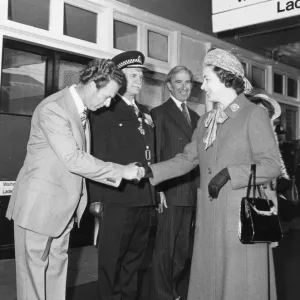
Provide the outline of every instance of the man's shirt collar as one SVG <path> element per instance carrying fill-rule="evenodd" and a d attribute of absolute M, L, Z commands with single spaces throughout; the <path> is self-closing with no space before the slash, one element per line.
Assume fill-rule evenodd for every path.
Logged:
<path fill-rule="evenodd" d="M 138 109 L 137 105 L 136 105 L 135 101 L 131 101 L 129 100 L 125 97 L 119 94 L 118 94 L 124 101 L 128 106 L 134 106 Z"/>
<path fill-rule="evenodd" d="M 81 114 L 84 110 L 84 105 L 82 100 L 76 90 L 76 85 L 72 85 L 69 89 L 70 92 L 73 98 L 79 114 Z"/>
<path fill-rule="evenodd" d="M 183 102 L 178 100 L 172 95 L 170 95 L 170 96 L 180 110 L 182 111 L 182 105 L 181 107 L 182 103 L 184 103 L 186 104 L 186 101 Z"/>

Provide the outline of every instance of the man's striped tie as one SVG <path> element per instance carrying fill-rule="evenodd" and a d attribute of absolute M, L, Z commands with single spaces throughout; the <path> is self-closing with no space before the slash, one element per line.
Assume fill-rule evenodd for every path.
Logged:
<path fill-rule="evenodd" d="M 191 128 L 191 122 L 188 110 L 186 104 L 184 102 L 181 104 L 182 110 L 182 112 L 184 116 L 187 121 L 187 122 Z"/>
<path fill-rule="evenodd" d="M 86 106 L 85 106 L 83 111 L 80 115 L 82 125 L 84 130 L 85 130 L 86 126 L 87 116 L 88 110 Z"/>

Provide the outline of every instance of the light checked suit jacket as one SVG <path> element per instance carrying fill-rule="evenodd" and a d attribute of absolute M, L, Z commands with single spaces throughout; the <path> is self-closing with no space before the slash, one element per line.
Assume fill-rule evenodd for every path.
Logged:
<path fill-rule="evenodd" d="M 76 105 L 68 88 L 67 88 L 48 97 L 38 105 L 33 114 L 29 139 L 27 147 L 27 154 L 23 166 L 18 175 L 10 200 L 6 215 L 7 219 L 13 219 L 17 225 L 29 230 L 55 238 L 61 234 L 76 211 L 76 219 L 78 223 L 86 207 L 87 197 L 85 178 L 112 185 L 120 182 L 123 170 L 123 166 L 109 162 L 104 162 L 90 155 L 86 150 L 89 143 L 89 122 L 86 129 L 87 141 Z"/>

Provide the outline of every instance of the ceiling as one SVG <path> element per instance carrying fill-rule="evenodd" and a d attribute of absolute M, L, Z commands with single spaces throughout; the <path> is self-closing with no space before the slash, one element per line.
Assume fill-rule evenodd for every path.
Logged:
<path fill-rule="evenodd" d="M 219 33 L 217 35 L 218 38 L 225 40 L 238 46 L 247 49 L 271 59 L 275 61 L 278 61 L 296 68 L 300 70 L 300 16 L 251 26 Z"/>

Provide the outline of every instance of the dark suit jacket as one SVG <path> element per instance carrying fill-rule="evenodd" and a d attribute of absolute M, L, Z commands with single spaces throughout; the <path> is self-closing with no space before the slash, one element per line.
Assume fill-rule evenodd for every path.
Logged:
<path fill-rule="evenodd" d="M 177 154 L 182 152 L 186 144 L 190 142 L 194 130 L 197 126 L 197 122 L 199 118 L 198 114 L 188 108 L 192 124 L 192 128 L 191 128 L 180 110 L 171 98 L 163 104 L 151 110 L 152 117 L 155 124 L 157 161 L 159 162 L 167 160 L 174 157 Z M 161 184 L 158 189 L 165 193 L 168 205 L 179 206 L 196 206 L 196 201 L 197 183 L 199 172 L 199 168 L 196 169 L 183 176 L 169 180 Z"/>
<path fill-rule="evenodd" d="M 154 138 L 154 128 L 143 121 L 143 126 L 146 135 L 142 135 L 138 129 L 140 123 L 132 107 L 128 106 L 121 97 L 117 95 L 109 108 L 102 109 L 98 112 L 92 113 L 91 119 L 92 147 L 92 152 L 95 157 L 100 158 L 105 161 L 117 162 L 124 165 L 134 162 L 147 162 L 145 155 L 146 150 L 150 150 L 151 158 L 149 161 L 151 164 L 155 162 L 154 151 L 155 153 Z M 129 181 L 123 180 L 118 188 L 110 187 L 89 181 L 89 188 L 90 198 L 92 202 L 112 203 L 116 203 L 127 206 L 146 206 L 155 204 L 154 197 L 154 189 L 150 184 L 147 178 L 136 184 Z M 148 109 L 144 106 L 136 103 L 141 112 L 150 115 Z"/>

